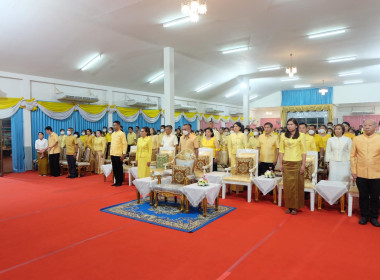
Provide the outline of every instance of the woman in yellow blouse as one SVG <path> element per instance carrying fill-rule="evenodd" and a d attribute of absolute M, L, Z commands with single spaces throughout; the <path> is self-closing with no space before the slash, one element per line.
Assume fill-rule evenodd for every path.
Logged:
<path fill-rule="evenodd" d="M 244 133 L 240 132 L 242 131 L 244 127 L 243 126 L 240 122 L 236 122 L 233 127 L 233 129 L 234 133 L 230 134 L 227 141 L 228 145 L 228 152 L 229 156 L 230 166 L 233 167 L 235 166 L 236 157 L 236 153 L 238 149 L 245 149 L 248 145 L 247 137 Z"/>
<path fill-rule="evenodd" d="M 351 128 L 349 123 L 348 122 L 344 122 L 342 123 L 345 129 L 345 132 L 344 136 L 350 138 L 353 142 L 353 140 L 355 137 L 355 135 L 350 133 L 349 132 L 350 128 Z"/>
<path fill-rule="evenodd" d="M 294 118 L 292 118 L 287 121 L 287 129 L 284 135 L 281 136 L 279 153 L 280 163 L 280 169 L 283 173 L 283 182 L 285 201 L 286 213 L 296 215 L 297 213 L 297 209 L 304 207 L 304 174 L 306 162 L 306 151 L 304 135 L 305 134 L 299 133 L 298 126 L 298 121 Z"/>
<path fill-rule="evenodd" d="M 256 127 L 253 131 L 253 137 L 250 137 L 248 143 L 248 148 L 251 149 L 258 149 L 259 147 L 259 139 L 258 141 L 259 136 L 259 132 L 257 128 Z"/>
<path fill-rule="evenodd" d="M 141 137 L 138 138 L 137 145 L 136 160 L 138 167 L 138 178 L 142 178 L 149 177 L 150 175 L 150 166 L 152 155 L 152 140 L 150 136 L 149 135 L 149 128 L 145 127 L 141 128 Z"/>
<path fill-rule="evenodd" d="M 101 167 L 104 163 L 105 155 L 107 146 L 106 142 L 106 138 L 101 135 L 101 131 L 99 129 L 96 133 L 96 137 L 94 140 L 95 163 L 95 173 L 98 174 L 103 174 Z"/>
<path fill-rule="evenodd" d="M 159 146 L 160 146 L 158 140 L 158 136 L 156 130 L 154 128 L 150 128 L 150 137 L 152 140 L 152 161 L 156 161 L 156 156 L 158 152 Z"/>
<path fill-rule="evenodd" d="M 217 171 L 217 160 L 220 149 L 219 148 L 219 143 L 214 136 L 213 130 L 210 128 L 206 128 L 205 131 L 205 138 L 204 136 L 201 143 L 201 147 L 210 148 L 214 149 L 213 150 L 213 171 Z"/>
<path fill-rule="evenodd" d="M 219 135 L 221 135 L 220 140 L 220 150 L 218 158 L 218 164 L 223 165 L 225 168 L 228 164 L 228 145 L 227 140 L 230 133 L 228 132 L 230 132 L 229 128 L 224 128 L 224 132 Z"/>
<path fill-rule="evenodd" d="M 93 172 L 95 169 L 95 156 L 94 143 L 95 137 L 96 136 L 92 135 L 92 131 L 91 129 L 87 129 L 86 134 L 87 132 L 87 140 L 85 145 L 85 149 L 90 148 L 91 152 L 90 151 L 90 156 L 89 160 L 90 166 L 88 166 L 87 171 Z"/>
<path fill-rule="evenodd" d="M 80 138 L 82 141 L 84 145 L 85 147 L 87 142 L 88 137 L 86 133 L 86 130 L 82 130 Z"/>

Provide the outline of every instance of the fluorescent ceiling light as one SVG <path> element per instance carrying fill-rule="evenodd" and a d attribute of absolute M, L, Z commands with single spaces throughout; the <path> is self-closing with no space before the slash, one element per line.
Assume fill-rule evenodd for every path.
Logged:
<path fill-rule="evenodd" d="M 299 77 L 294 77 L 292 78 L 285 78 L 281 79 L 282 82 L 293 81 L 299 80 Z"/>
<path fill-rule="evenodd" d="M 355 56 L 349 56 L 351 57 L 347 57 L 333 58 L 328 60 L 328 63 L 342 62 L 347 61 L 356 60 L 357 57 Z"/>
<path fill-rule="evenodd" d="M 190 18 L 188 17 L 181 17 L 183 18 L 179 18 L 168 22 L 163 23 L 163 27 L 168 27 L 176 25 L 185 23 L 190 21 Z"/>
<path fill-rule="evenodd" d="M 258 97 L 258 95 L 255 95 L 251 97 L 250 96 L 249 100 L 252 100 Z"/>
<path fill-rule="evenodd" d="M 267 67 L 259 68 L 260 73 L 261 72 L 270 71 L 272 71 L 281 69 L 281 66 L 269 66 L 271 67 Z"/>
<path fill-rule="evenodd" d="M 222 51 L 223 54 L 227 54 L 232 53 L 244 51 L 248 50 L 250 48 L 247 46 L 243 47 L 242 47 L 226 50 Z"/>
<path fill-rule="evenodd" d="M 297 89 L 300 88 L 309 88 L 312 86 L 310 84 L 307 84 L 303 85 L 296 85 L 293 87 Z"/>
<path fill-rule="evenodd" d="M 163 78 L 164 77 L 164 73 L 162 73 L 158 75 L 149 81 L 149 83 L 154 83 L 159 80 Z"/>
<path fill-rule="evenodd" d="M 249 86 L 245 83 L 241 83 L 240 86 L 242 89 L 245 89 Z"/>
<path fill-rule="evenodd" d="M 102 56 L 103 55 L 99 54 L 97 55 L 84 65 L 81 69 L 81 71 L 85 71 L 87 69 L 91 66 L 95 64 L 95 63 L 99 61 Z"/>
<path fill-rule="evenodd" d="M 350 80 L 342 82 L 346 85 L 351 84 L 356 84 L 363 83 L 363 80 Z"/>
<path fill-rule="evenodd" d="M 212 85 L 212 83 L 208 83 L 208 84 L 202 86 L 195 91 L 198 92 L 198 93 L 206 89 Z"/>
<path fill-rule="evenodd" d="M 335 35 L 341 34 L 346 32 L 346 29 L 335 29 L 337 30 L 333 30 L 322 32 L 316 33 L 308 35 L 309 39 L 312 39 L 317 38 L 330 36 Z"/>
<path fill-rule="evenodd" d="M 234 91 L 224 96 L 227 98 L 231 97 L 239 93 L 239 91 L 237 90 L 235 91 Z"/>
<path fill-rule="evenodd" d="M 340 77 L 351 76 L 358 75 L 359 75 L 363 72 L 349 72 L 345 73 L 341 73 L 337 75 Z"/>

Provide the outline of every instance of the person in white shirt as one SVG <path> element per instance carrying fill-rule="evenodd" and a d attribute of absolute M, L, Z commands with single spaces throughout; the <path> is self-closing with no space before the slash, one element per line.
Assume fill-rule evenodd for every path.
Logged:
<path fill-rule="evenodd" d="M 172 127 L 171 125 L 167 125 L 165 128 L 165 133 L 162 138 L 161 147 L 175 147 L 175 149 L 178 145 L 178 139 L 176 135 L 172 134 Z"/>
<path fill-rule="evenodd" d="M 38 134 L 39 140 L 38 138 L 35 142 L 35 148 L 37 152 L 38 170 L 40 176 L 46 176 L 48 173 L 48 150 L 47 152 L 48 146 L 48 140 L 44 138 L 44 136 L 43 132 L 39 132 Z"/>
<path fill-rule="evenodd" d="M 326 152 L 325 157 L 325 161 L 328 165 L 329 171 L 329 180 L 334 181 L 349 182 L 351 177 L 350 166 L 350 154 L 351 146 L 352 142 L 350 138 L 344 136 L 345 130 L 344 125 L 339 124 L 334 127 L 334 137 L 329 138 L 327 142 Z"/>

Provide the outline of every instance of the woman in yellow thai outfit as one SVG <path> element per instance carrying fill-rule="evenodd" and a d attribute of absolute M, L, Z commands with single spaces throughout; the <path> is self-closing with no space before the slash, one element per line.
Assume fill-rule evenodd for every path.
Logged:
<path fill-rule="evenodd" d="M 238 149 L 243 149 L 247 148 L 248 145 L 247 136 L 243 133 L 240 131 L 243 130 L 243 126 L 240 122 L 236 122 L 233 127 L 234 133 L 230 134 L 228 138 L 228 152 L 229 156 L 230 166 L 233 167 L 235 166 L 236 158 L 236 153 Z"/>
<path fill-rule="evenodd" d="M 351 128 L 349 123 L 348 122 L 344 122 L 342 123 L 345 129 L 345 134 L 343 136 L 350 138 L 353 142 L 353 140 L 355 137 L 355 135 L 350 133 L 349 132 L 350 128 Z"/>
<path fill-rule="evenodd" d="M 35 141 L 35 148 L 37 152 L 38 170 L 40 176 L 45 176 L 49 173 L 48 156 L 48 150 L 47 152 L 48 147 L 48 143 L 47 139 L 44 138 L 44 134 L 41 132 L 38 133 L 38 138 L 40 138 Z"/>
<path fill-rule="evenodd" d="M 214 136 L 213 130 L 210 128 L 206 128 L 205 131 L 205 137 L 203 137 L 201 145 L 201 147 L 214 149 L 213 150 L 213 171 L 217 171 L 217 160 L 220 149 L 219 147 L 219 143 Z"/>
<path fill-rule="evenodd" d="M 228 147 L 227 149 L 228 144 L 227 142 L 229 134 L 229 128 L 225 128 L 223 133 L 219 134 L 221 135 L 220 140 L 220 150 L 218 160 L 218 164 L 226 166 L 228 165 Z"/>
<path fill-rule="evenodd" d="M 258 149 L 260 145 L 259 144 L 259 139 L 258 141 L 259 136 L 259 132 L 257 128 L 256 127 L 253 131 L 253 137 L 250 137 L 248 143 L 248 148 L 251 149 Z"/>
<path fill-rule="evenodd" d="M 106 140 L 106 138 L 101 135 L 101 131 L 99 129 L 96 133 L 96 137 L 94 140 L 95 161 L 95 173 L 98 174 L 103 174 L 101 167 L 104 163 L 106 152 L 107 145 Z"/>
<path fill-rule="evenodd" d="M 76 137 L 78 145 L 79 153 L 78 157 L 78 161 L 81 162 L 83 157 L 84 147 L 84 145 L 82 139 L 80 137 L 78 132 L 75 132 L 73 136 Z"/>
<path fill-rule="evenodd" d="M 84 145 L 85 148 L 86 146 L 86 145 L 88 137 L 86 133 L 86 130 L 82 130 L 80 138 L 82 141 Z"/>
<path fill-rule="evenodd" d="M 331 135 L 327 133 L 327 127 L 324 125 L 320 125 L 318 132 L 318 133 L 322 140 L 322 145 L 324 149 L 323 155 L 321 155 L 322 163 L 323 166 L 324 164 L 324 157 L 326 152 L 327 144 L 328 139 L 331 138 Z"/>
<path fill-rule="evenodd" d="M 150 166 L 152 155 L 152 140 L 150 136 L 149 135 L 149 129 L 148 127 L 145 127 L 141 128 L 141 137 L 138 138 L 137 145 L 136 160 L 138 167 L 138 178 L 142 178 L 149 177 L 150 175 Z"/>
<path fill-rule="evenodd" d="M 93 172 L 95 169 L 95 156 L 94 143 L 95 137 L 96 136 L 92 135 L 92 131 L 91 129 L 87 129 L 86 134 L 87 132 L 87 140 L 85 145 L 85 149 L 89 148 L 91 150 L 90 155 L 89 161 L 90 165 L 87 167 L 87 171 Z"/>
<path fill-rule="evenodd" d="M 304 135 L 305 134 L 299 133 L 297 119 L 292 118 L 287 121 L 287 129 L 284 135 L 281 136 L 279 154 L 280 169 L 283 173 L 283 182 L 285 201 L 285 206 L 287 209 L 285 213 L 296 215 L 297 213 L 297 209 L 304 207 L 304 174 L 306 162 L 306 149 Z"/>
<path fill-rule="evenodd" d="M 150 128 L 150 137 L 152 140 L 152 161 L 156 161 L 156 156 L 158 152 L 159 146 L 158 138 L 159 138 L 155 129 L 153 128 L 154 127 Z"/>

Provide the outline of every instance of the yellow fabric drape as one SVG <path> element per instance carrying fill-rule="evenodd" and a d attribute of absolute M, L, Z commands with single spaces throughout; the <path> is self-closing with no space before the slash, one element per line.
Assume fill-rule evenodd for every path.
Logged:
<path fill-rule="evenodd" d="M 188 118 L 194 118 L 194 116 L 195 116 L 199 113 L 195 112 L 184 112 L 184 115 Z"/>
<path fill-rule="evenodd" d="M 106 109 L 107 109 L 108 105 L 80 105 L 78 106 L 86 112 L 92 114 L 98 114 L 102 112 Z"/>
<path fill-rule="evenodd" d="M 311 105 L 291 106 L 287 106 L 281 107 L 281 114 L 282 126 L 286 126 L 287 116 L 288 112 L 297 112 L 318 111 L 327 111 L 328 113 L 329 121 L 331 122 L 333 121 L 334 111 L 333 104 L 323 104 L 321 105 Z"/>
<path fill-rule="evenodd" d="M 19 102 L 24 98 L 0 98 L 0 109 L 7 109 L 15 106 Z"/>
<path fill-rule="evenodd" d="M 39 101 L 37 101 L 38 103 L 39 104 L 45 108 L 50 111 L 57 112 L 65 112 L 71 109 L 76 104 L 71 103 L 51 102 Z"/>
<path fill-rule="evenodd" d="M 158 116 L 161 112 L 161 110 L 142 110 L 142 112 L 148 116 L 150 118 L 154 118 Z"/>
<path fill-rule="evenodd" d="M 117 107 L 117 108 L 121 114 L 122 114 L 127 117 L 133 116 L 134 115 L 139 112 L 140 109 L 136 108 L 129 108 L 121 107 Z"/>

